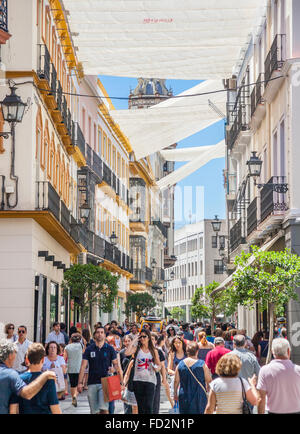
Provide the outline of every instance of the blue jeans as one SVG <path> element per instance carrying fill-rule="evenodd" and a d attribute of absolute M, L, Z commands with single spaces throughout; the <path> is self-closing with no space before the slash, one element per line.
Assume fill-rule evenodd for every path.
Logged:
<path fill-rule="evenodd" d="M 91 384 L 93 385 L 88 385 L 88 398 L 91 414 L 96 414 L 100 412 L 100 410 L 104 410 L 108 411 L 109 409 L 109 403 L 104 401 L 104 398 L 101 384 Z"/>

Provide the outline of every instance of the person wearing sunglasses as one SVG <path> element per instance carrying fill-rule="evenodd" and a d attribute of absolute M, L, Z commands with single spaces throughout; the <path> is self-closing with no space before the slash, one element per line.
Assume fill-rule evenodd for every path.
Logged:
<path fill-rule="evenodd" d="M 10 323 L 5 325 L 5 329 L 6 339 L 11 342 L 16 342 L 18 338 L 17 334 L 14 333 L 15 328 L 14 324 Z"/>
<path fill-rule="evenodd" d="M 17 331 L 18 335 L 18 339 L 16 343 L 18 350 L 14 363 L 13 367 L 19 374 L 25 372 L 27 369 L 26 365 L 24 366 L 25 357 L 27 352 L 28 348 L 32 343 L 31 341 L 27 339 L 27 330 L 26 326 L 22 325 L 20 326 L 19 326 Z"/>
<path fill-rule="evenodd" d="M 156 373 L 161 369 L 158 351 L 153 344 L 149 330 L 145 329 L 142 329 L 138 337 L 133 340 L 125 352 L 126 357 L 134 354 L 132 370 L 134 368 L 133 383 L 133 388 L 138 406 L 138 414 L 153 414 L 154 400 L 155 390 L 157 382 Z"/>

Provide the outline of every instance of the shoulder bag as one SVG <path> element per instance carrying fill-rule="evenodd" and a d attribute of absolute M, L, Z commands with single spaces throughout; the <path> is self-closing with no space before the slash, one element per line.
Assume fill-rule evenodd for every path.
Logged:
<path fill-rule="evenodd" d="M 185 366 L 186 366 L 193 377 L 199 385 L 200 385 L 204 392 L 206 396 L 207 398 L 208 396 L 207 392 L 206 390 L 202 384 L 193 373 L 189 366 L 187 365 L 185 361 L 184 362 Z"/>
<path fill-rule="evenodd" d="M 243 382 L 241 377 L 239 377 L 240 381 L 241 381 L 242 391 L 243 404 L 242 405 L 242 414 L 252 414 L 252 411 L 248 402 L 246 398 L 246 394 Z"/>

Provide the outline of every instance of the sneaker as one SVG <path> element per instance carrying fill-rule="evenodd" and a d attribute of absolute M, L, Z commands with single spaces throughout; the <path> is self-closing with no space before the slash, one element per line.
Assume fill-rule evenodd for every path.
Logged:
<path fill-rule="evenodd" d="M 77 401 L 76 397 L 73 397 L 72 400 L 72 405 L 75 407 L 77 407 Z"/>

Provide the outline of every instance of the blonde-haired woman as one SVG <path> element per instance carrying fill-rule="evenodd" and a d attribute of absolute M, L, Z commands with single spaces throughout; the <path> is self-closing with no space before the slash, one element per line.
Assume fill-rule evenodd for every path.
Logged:
<path fill-rule="evenodd" d="M 217 414 L 242 414 L 243 404 L 243 394 L 247 401 L 253 406 L 257 404 L 258 397 L 258 393 L 252 383 L 253 379 L 249 379 L 251 386 L 249 384 L 245 379 L 238 377 L 238 375 L 242 365 L 240 358 L 234 354 L 230 352 L 221 357 L 218 362 L 216 368 L 216 373 L 220 376 L 210 383 L 210 389 L 207 406 L 205 410 L 205 414 L 212 414 L 215 410 Z"/>
<path fill-rule="evenodd" d="M 198 359 L 205 361 L 206 356 L 208 352 L 209 352 L 216 347 L 214 345 L 213 343 L 207 341 L 206 334 L 204 331 L 202 331 L 198 333 L 198 349 L 199 347 L 198 355 Z"/>

